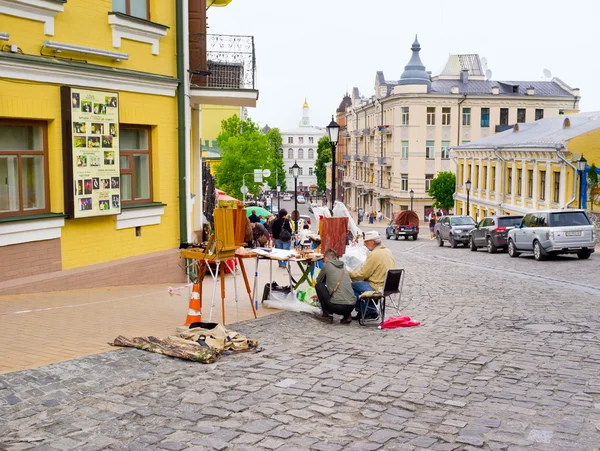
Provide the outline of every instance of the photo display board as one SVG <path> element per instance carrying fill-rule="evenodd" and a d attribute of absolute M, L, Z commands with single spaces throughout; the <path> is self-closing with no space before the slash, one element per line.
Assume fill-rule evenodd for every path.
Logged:
<path fill-rule="evenodd" d="M 63 122 L 63 137 L 65 188 L 65 210 L 69 218 L 83 218 L 121 214 L 119 143 L 119 93 L 68 87 L 61 87 Z"/>

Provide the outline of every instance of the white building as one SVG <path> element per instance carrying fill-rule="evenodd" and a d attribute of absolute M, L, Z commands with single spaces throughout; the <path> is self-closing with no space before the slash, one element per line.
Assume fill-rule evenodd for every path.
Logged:
<path fill-rule="evenodd" d="M 326 134 L 325 128 L 315 127 L 310 125 L 309 108 L 306 98 L 303 107 L 303 116 L 298 128 L 282 131 L 282 149 L 280 149 L 283 155 L 284 164 L 286 169 L 286 177 L 287 191 L 293 191 L 294 187 L 294 180 L 291 168 L 296 161 L 300 167 L 298 182 L 298 192 L 307 192 L 310 186 L 316 183 L 315 167 L 317 156 L 317 148 L 319 139 Z"/>

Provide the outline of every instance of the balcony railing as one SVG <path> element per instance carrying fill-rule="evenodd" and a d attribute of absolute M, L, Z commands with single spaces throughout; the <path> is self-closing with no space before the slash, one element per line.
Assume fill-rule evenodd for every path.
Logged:
<path fill-rule="evenodd" d="M 348 131 L 346 130 L 344 130 L 341 134 L 342 137 L 345 138 L 350 138 L 350 135 Z"/>
<path fill-rule="evenodd" d="M 346 161 L 350 161 L 351 160 L 351 156 L 349 155 L 344 154 L 342 157 L 342 160 Z"/>
<path fill-rule="evenodd" d="M 378 157 L 378 161 L 379 165 L 384 166 L 391 166 L 392 164 L 392 158 L 390 157 Z"/>
<path fill-rule="evenodd" d="M 190 72 L 192 79 L 192 85 L 213 88 L 246 89 L 255 89 L 256 63 L 254 36 L 248 36 L 204 34 L 191 34 L 190 39 Z"/>
<path fill-rule="evenodd" d="M 354 161 L 361 161 L 361 156 L 357 155 L 354 155 Z"/>

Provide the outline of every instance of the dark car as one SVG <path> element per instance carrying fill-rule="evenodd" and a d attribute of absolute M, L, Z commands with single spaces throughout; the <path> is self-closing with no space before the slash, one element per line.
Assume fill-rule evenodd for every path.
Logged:
<path fill-rule="evenodd" d="M 435 236 L 440 247 L 443 246 L 445 240 L 447 240 L 452 248 L 455 248 L 458 244 L 462 244 L 466 246 L 469 242 L 470 236 L 469 232 L 476 226 L 475 221 L 469 216 L 444 216 L 439 219 L 434 228 Z"/>
<path fill-rule="evenodd" d="M 414 211 L 406 210 L 399 211 L 394 215 L 394 219 L 390 222 L 386 229 L 386 238 L 389 239 L 393 236 L 397 241 L 400 236 L 403 236 L 407 241 L 411 236 L 413 240 L 418 240 L 419 228 L 419 219 L 417 215 Z"/>
<path fill-rule="evenodd" d="M 505 215 L 501 216 L 491 216 L 483 218 L 477 225 L 476 228 L 471 230 L 469 243 L 471 251 L 476 251 L 480 248 L 485 247 L 489 253 L 494 253 L 501 249 L 506 251 L 508 244 L 508 231 L 519 225 L 523 219 L 523 215 Z"/>

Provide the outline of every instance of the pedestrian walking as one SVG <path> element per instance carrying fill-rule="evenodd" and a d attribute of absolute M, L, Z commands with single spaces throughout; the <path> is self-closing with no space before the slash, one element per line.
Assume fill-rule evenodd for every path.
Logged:
<path fill-rule="evenodd" d="M 432 213 L 430 216 L 429 222 L 430 236 L 430 240 L 431 240 L 435 239 L 435 235 L 434 231 L 436 222 L 436 218 L 435 214 Z"/>

